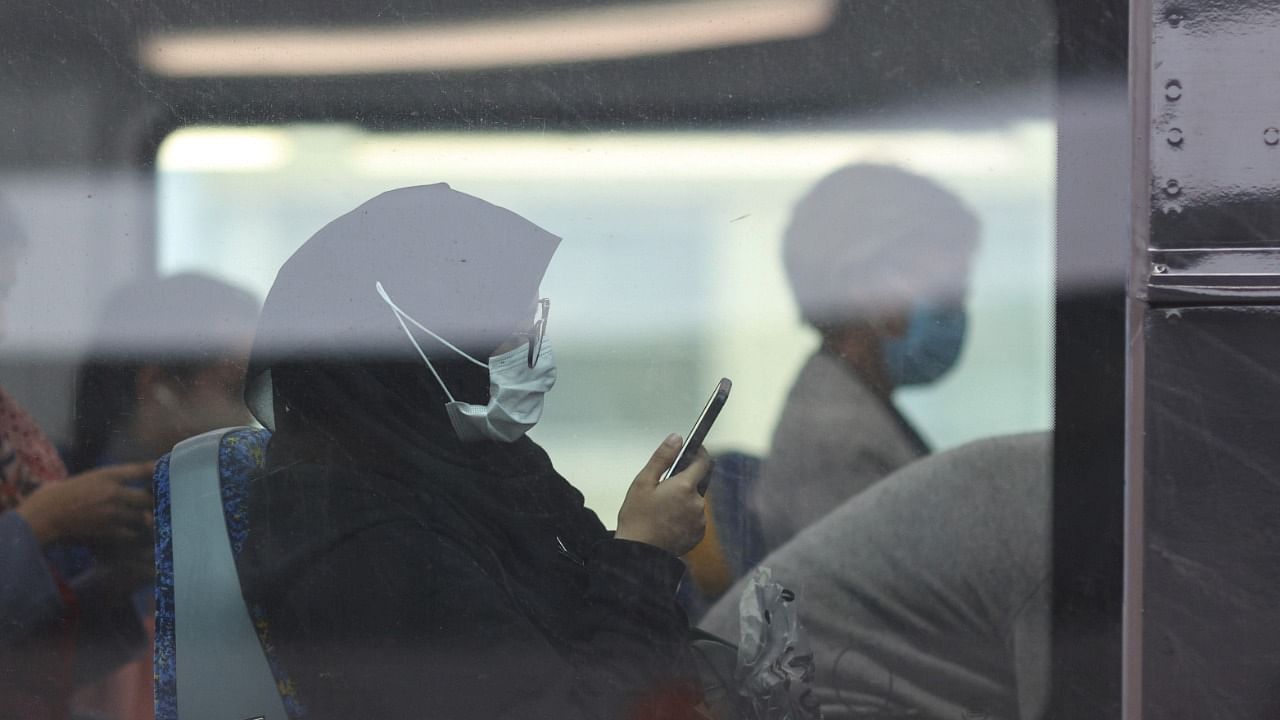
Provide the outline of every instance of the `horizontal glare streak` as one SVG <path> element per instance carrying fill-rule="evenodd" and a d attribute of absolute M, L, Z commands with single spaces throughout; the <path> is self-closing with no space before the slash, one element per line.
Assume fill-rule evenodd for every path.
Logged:
<path fill-rule="evenodd" d="M 299 28 L 195 31 L 163 34 L 145 39 L 140 48 L 141 63 L 152 73 L 173 77 L 334 76 L 433 71 L 457 71 L 643 57 L 814 36 L 828 27 L 836 14 L 836 0 L 686 0 L 679 2 L 633 6 L 625 5 L 537 14 L 522 18 L 503 18 L 393 27 L 372 27 L 328 30 Z"/>

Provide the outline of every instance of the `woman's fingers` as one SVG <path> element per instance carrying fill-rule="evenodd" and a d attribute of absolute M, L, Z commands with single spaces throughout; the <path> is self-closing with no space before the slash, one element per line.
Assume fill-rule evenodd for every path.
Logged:
<path fill-rule="evenodd" d="M 679 435 L 672 435 L 656 450 L 629 490 L 620 511 L 616 538 L 650 543 L 678 556 L 684 554 L 700 540 L 706 528 L 705 501 L 696 488 L 710 470 L 711 461 L 706 451 L 700 448 L 688 468 L 664 482 L 660 478 L 674 462 L 683 443 Z"/>
<path fill-rule="evenodd" d="M 143 539 L 145 535 L 145 530 L 140 527 L 132 526 L 129 524 L 116 524 L 107 533 L 109 539 L 114 542 L 123 545 L 131 545 Z"/>
<path fill-rule="evenodd" d="M 675 461 L 683 442 L 680 435 L 673 433 L 667 437 L 651 456 L 642 470 L 636 477 L 635 482 L 647 485 L 657 485 L 660 481 L 663 474 Z"/>
<path fill-rule="evenodd" d="M 696 492 L 699 485 L 711 470 L 712 462 L 709 454 L 705 448 L 699 448 L 692 463 L 683 471 L 669 479 L 668 482 L 675 482 Z"/>
<path fill-rule="evenodd" d="M 115 500 L 122 508 L 144 512 L 151 510 L 154 504 L 151 493 L 143 489 L 126 487 L 118 490 L 115 496 Z"/>
<path fill-rule="evenodd" d="M 111 480 L 121 485 L 139 486 L 147 484 L 154 472 L 155 463 L 151 461 L 112 465 L 90 472 Z"/>

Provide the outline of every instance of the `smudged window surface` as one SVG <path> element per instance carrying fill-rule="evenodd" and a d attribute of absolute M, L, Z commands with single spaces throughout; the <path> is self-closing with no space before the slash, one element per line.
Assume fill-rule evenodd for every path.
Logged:
<path fill-rule="evenodd" d="M 543 286 L 542 294 L 556 299 L 555 343 L 564 372 L 535 434 L 603 516 L 615 512 L 626 486 L 613 481 L 647 453 L 646 427 L 682 428 L 692 422 L 705 395 L 721 375 L 735 380 L 733 406 L 717 423 L 712 447 L 765 454 L 776 417 L 796 373 L 818 340 L 802 323 L 781 263 L 781 243 L 795 203 L 822 176 L 850 162 L 890 163 L 944 183 L 974 208 L 981 226 L 966 305 L 972 319 L 959 365 L 939 383 L 900 391 L 899 402 L 933 445 L 942 449 L 987 436 L 1049 427 L 1051 411 L 1053 125 L 1048 118 L 1025 117 L 998 127 L 968 130 L 939 127 L 915 131 L 890 128 L 813 132 L 785 131 L 558 134 L 496 133 L 369 133 L 343 127 L 188 128 L 171 135 L 158 152 L 159 266 L 166 272 L 200 269 L 265 293 L 281 263 L 321 224 L 381 190 L 436 179 L 514 209 L 565 238 Z"/>

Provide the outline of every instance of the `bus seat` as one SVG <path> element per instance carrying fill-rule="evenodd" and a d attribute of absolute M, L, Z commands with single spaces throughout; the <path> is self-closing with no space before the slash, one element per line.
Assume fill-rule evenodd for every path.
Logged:
<path fill-rule="evenodd" d="M 712 486 L 716 491 L 708 491 L 708 501 L 729 570 L 735 581 L 747 574 L 763 559 L 764 542 L 758 520 L 748 504 L 750 493 L 761 472 L 762 461 L 759 457 L 739 452 L 727 452 L 716 457 Z"/>
<path fill-rule="evenodd" d="M 752 486 L 760 474 L 761 460 L 753 455 L 737 452 L 728 452 L 715 457 L 707 494 L 707 530 L 701 542 L 685 558 L 689 568 L 689 575 L 679 588 L 678 598 L 691 619 L 697 619 L 737 580 L 749 572 L 763 557 L 763 541 L 759 525 L 747 502 Z"/>
<path fill-rule="evenodd" d="M 276 675 L 241 593 L 234 557 L 243 546 L 248 529 L 245 504 L 249 480 L 263 467 L 269 432 L 246 427 L 217 430 L 183 441 L 158 463 L 154 477 L 157 581 L 156 585 L 155 700 L 156 720 L 288 720 L 291 698 L 279 690 L 289 686 Z"/>

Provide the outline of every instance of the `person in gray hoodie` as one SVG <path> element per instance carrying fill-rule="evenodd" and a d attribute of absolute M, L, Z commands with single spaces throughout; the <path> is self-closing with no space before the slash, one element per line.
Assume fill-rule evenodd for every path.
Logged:
<path fill-rule="evenodd" d="M 819 333 L 820 345 L 797 376 L 774 432 L 768 457 L 747 501 L 760 526 L 766 551 L 777 547 L 841 503 L 897 469 L 929 453 L 929 447 L 892 401 L 896 388 L 937 382 L 958 360 L 966 331 L 964 301 L 979 225 L 975 216 L 956 195 L 928 179 L 888 165 L 849 165 L 824 178 L 798 202 L 785 235 L 783 260 L 802 319 Z"/>
<path fill-rule="evenodd" d="M 1051 559 L 1052 433 L 1045 432 L 986 439 L 933 455 L 902 469 L 849 500 L 770 555 L 760 565 L 771 569 L 774 579 L 794 590 L 799 616 L 815 658 L 814 695 L 826 720 L 909 718 L 916 720 L 1030 720 L 1042 716 L 1049 690 Z M 703 629 L 729 639 L 739 638 L 739 601 L 748 579 L 731 588 L 699 623 Z"/>

